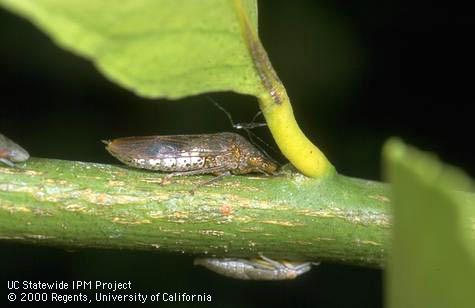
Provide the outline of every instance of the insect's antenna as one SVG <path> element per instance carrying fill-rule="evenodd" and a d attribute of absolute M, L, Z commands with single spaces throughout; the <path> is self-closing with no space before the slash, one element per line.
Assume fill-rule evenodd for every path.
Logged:
<path fill-rule="evenodd" d="M 262 115 L 262 111 L 259 110 L 253 118 L 251 123 L 254 123 L 259 116 Z M 266 125 L 265 123 L 261 123 L 261 124 L 265 124 Z"/>
<path fill-rule="evenodd" d="M 233 121 L 231 114 L 219 104 L 219 103 L 209 96 L 206 96 L 209 101 L 213 103 L 216 107 L 226 114 L 233 128 L 236 128 L 236 126 Z"/>
<path fill-rule="evenodd" d="M 233 128 L 238 129 L 245 129 L 243 130 L 251 129 L 259 127 L 267 126 L 267 124 L 265 123 L 256 123 L 255 121 L 262 113 L 260 110 L 253 118 L 251 123 L 234 123 L 234 122 L 230 113 L 215 100 L 209 96 L 207 96 L 208 100 L 213 103 L 216 107 L 226 114 Z"/>

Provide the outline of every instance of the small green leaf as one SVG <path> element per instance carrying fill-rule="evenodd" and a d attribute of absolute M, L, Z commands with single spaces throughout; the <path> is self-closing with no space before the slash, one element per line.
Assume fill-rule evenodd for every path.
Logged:
<path fill-rule="evenodd" d="M 107 0 L 95 1 L 73 0 L 0 0 L 1 5 L 27 18 L 47 33 L 60 45 L 78 54 L 90 58 L 106 76 L 121 85 L 145 97 L 163 97 L 176 98 L 205 92 L 229 90 L 258 96 L 263 90 L 242 34 L 238 14 L 239 8 L 251 20 L 251 24 L 257 32 L 257 8 L 255 0 L 243 0 L 238 7 L 233 0 L 127 0 L 117 1 Z"/>
<path fill-rule="evenodd" d="M 386 280 L 387 298 L 388 307 L 475 307 L 475 197 L 463 191 L 469 191 L 471 187 L 470 180 L 458 169 L 443 165 L 430 155 L 407 146 L 397 140 L 391 140 L 385 146 L 384 153 L 386 172 L 392 188 L 394 219 L 393 244 Z"/>

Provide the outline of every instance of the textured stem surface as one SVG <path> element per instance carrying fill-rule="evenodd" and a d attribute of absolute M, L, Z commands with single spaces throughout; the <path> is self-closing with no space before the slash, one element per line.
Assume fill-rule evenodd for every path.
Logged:
<path fill-rule="evenodd" d="M 100 164 L 33 158 L 19 168 L 0 167 L 0 238 L 5 241 L 25 242 L 69 248 L 90 247 L 149 250 L 227 257 L 256 257 L 259 252 L 274 259 L 288 259 L 312 261 L 320 260 L 378 267 L 383 265 L 387 249 L 390 224 L 388 188 L 385 184 L 349 178 L 337 174 L 321 179 L 311 179 L 289 170 L 277 177 L 251 176 L 231 176 L 211 185 L 199 188 L 193 195 L 188 192 L 200 182 L 207 180 L 210 176 L 197 176 L 174 178 L 171 184 L 163 186 L 158 185 L 163 174 Z"/>

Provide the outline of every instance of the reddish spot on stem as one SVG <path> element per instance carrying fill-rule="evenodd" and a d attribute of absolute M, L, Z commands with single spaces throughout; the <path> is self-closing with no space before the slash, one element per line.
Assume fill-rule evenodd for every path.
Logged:
<path fill-rule="evenodd" d="M 231 206 L 227 205 L 223 205 L 220 209 L 220 212 L 225 216 L 229 216 L 231 214 L 232 210 Z"/>

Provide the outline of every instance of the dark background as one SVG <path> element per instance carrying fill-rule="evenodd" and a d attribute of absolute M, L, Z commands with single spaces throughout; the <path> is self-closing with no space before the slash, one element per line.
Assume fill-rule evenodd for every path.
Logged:
<path fill-rule="evenodd" d="M 313 139 L 342 174 L 381 181 L 381 146 L 390 136 L 397 136 L 422 149 L 435 152 L 445 161 L 462 168 L 473 177 L 475 173 L 473 142 L 473 53 L 474 16 L 472 8 L 454 2 L 446 7 L 427 1 L 405 3 L 398 1 L 337 1 L 264 1 L 260 2 L 260 35 L 272 61 L 292 100 L 296 116 L 304 132 Z M 105 79 L 90 62 L 61 49 L 28 22 L 0 9 L 0 34 L 2 45 L 0 52 L 0 131 L 26 148 L 32 156 L 109 163 L 117 163 L 104 151 L 101 139 L 132 135 L 205 133 L 231 130 L 226 117 L 201 95 L 177 101 L 151 100 L 140 98 Z M 234 281 L 192 266 L 192 257 L 127 251 L 84 250 L 69 252 L 60 249 L 1 243 L 0 252 L 2 293 L 6 288 L 7 279 L 133 281 L 133 291 L 207 293 L 213 295 L 213 304 L 220 306 L 245 307 L 382 307 L 382 271 L 335 264 L 323 264 L 297 281 L 264 283 Z M 230 111 L 238 122 L 248 122 L 257 110 L 254 98 L 230 93 L 218 93 L 211 96 Z M 265 128 L 257 132 L 272 144 Z M 7 301 L 2 294 L 2 306 Z"/>

